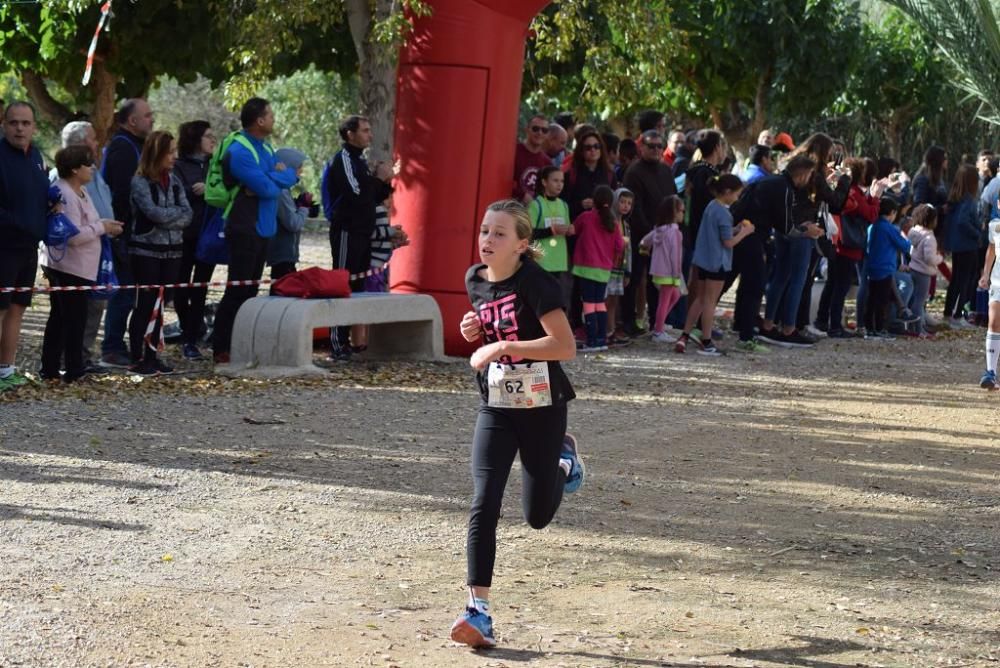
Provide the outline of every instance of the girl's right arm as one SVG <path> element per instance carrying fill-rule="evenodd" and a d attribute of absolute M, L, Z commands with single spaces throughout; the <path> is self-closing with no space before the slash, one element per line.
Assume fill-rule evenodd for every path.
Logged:
<path fill-rule="evenodd" d="M 993 265 L 996 259 L 995 245 L 992 242 L 988 247 L 983 269 L 981 277 L 979 281 L 979 288 L 984 290 L 989 289 L 991 280 L 990 276 L 992 271 Z"/>

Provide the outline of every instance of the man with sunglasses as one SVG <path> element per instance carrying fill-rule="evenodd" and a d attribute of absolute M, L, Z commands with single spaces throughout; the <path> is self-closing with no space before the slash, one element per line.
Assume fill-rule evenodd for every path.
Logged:
<path fill-rule="evenodd" d="M 535 189 L 538 171 L 552 162 L 544 150 L 545 140 L 549 130 L 549 121 L 543 116 L 536 114 L 530 118 L 525 130 L 524 142 L 517 144 L 515 158 L 513 197 L 527 205 L 533 200 L 536 194 Z"/>
<path fill-rule="evenodd" d="M 653 129 L 643 132 L 638 143 L 640 158 L 629 166 L 624 177 L 624 186 L 633 192 L 635 197 L 631 221 L 632 238 L 641 239 L 652 229 L 660 202 L 668 196 L 677 194 L 671 167 L 662 161 L 664 146 L 663 135 L 657 130 Z M 622 306 L 627 333 L 632 336 L 642 333 L 641 321 L 645 320 L 646 306 L 646 272 L 649 257 L 639 253 L 640 244 L 632 244 L 632 279 L 625 291 Z"/>

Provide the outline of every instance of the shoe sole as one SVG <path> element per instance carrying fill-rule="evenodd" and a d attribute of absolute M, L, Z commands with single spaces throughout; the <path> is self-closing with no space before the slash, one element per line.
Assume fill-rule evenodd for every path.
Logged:
<path fill-rule="evenodd" d="M 980 387 L 989 391 L 996 391 L 1000 389 L 996 384 L 986 380 L 981 380 Z"/>
<path fill-rule="evenodd" d="M 453 625 L 450 635 L 451 640 L 477 649 L 495 647 L 496 641 L 487 638 L 475 627 L 464 620 L 460 620 Z"/>
<path fill-rule="evenodd" d="M 720 351 L 716 351 L 712 352 L 703 350 L 697 350 L 696 353 L 703 356 L 710 357 L 720 357 L 724 354 Z"/>
<path fill-rule="evenodd" d="M 792 347 L 795 345 L 765 336 L 758 336 L 759 340 L 764 343 L 779 347 Z"/>

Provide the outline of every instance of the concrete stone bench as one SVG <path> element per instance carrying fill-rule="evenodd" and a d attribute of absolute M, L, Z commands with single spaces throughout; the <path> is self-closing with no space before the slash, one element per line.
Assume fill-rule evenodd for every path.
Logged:
<path fill-rule="evenodd" d="M 333 299 L 307 299 L 267 296 L 251 298 L 239 310 L 234 324 L 230 364 L 216 368 L 221 373 L 240 376 L 275 377 L 325 373 L 323 369 L 313 364 L 313 331 L 317 328 L 353 325 L 370 325 L 367 356 L 378 358 L 401 358 L 427 360 L 444 360 L 442 319 L 438 305 L 430 296 L 375 293 L 356 293 L 349 298 Z"/>

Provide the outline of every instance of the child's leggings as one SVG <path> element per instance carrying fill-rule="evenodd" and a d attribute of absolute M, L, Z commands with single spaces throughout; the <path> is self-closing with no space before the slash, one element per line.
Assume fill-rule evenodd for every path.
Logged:
<path fill-rule="evenodd" d="M 531 409 L 507 409 L 482 406 L 479 411 L 472 448 L 472 470 L 475 492 L 469 519 L 467 546 L 468 574 L 467 585 L 483 587 L 491 587 L 496 553 L 496 531 L 503 495 L 515 457 L 520 454 L 522 482 L 522 503 L 524 516 L 531 528 L 542 529 L 551 521 L 560 505 L 567 476 L 559 464 L 567 425 L 567 405 L 562 404 Z"/>
<path fill-rule="evenodd" d="M 664 324 L 667 316 L 679 300 L 681 296 L 678 287 L 673 285 L 659 285 L 659 298 L 656 311 L 654 333 L 662 333 L 664 330 Z"/>

